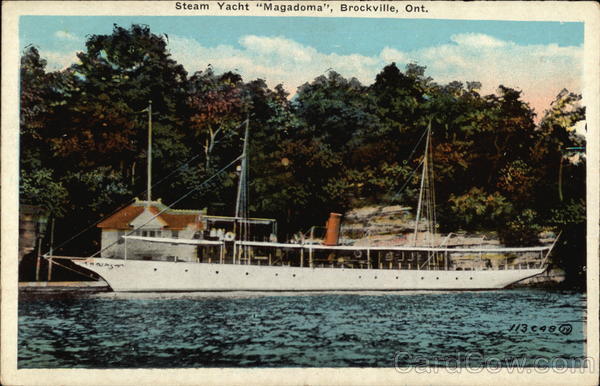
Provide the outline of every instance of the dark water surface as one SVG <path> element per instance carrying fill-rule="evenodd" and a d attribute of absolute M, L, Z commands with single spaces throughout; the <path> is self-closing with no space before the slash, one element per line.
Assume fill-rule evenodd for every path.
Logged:
<path fill-rule="evenodd" d="M 420 364 L 427 358 L 429 365 L 442 365 L 450 360 L 455 365 L 474 365 L 492 360 L 525 359 L 530 366 L 537 359 L 553 360 L 557 358 L 584 358 L 585 294 L 542 290 L 504 290 L 480 292 L 425 292 L 338 294 L 128 294 L 109 293 L 72 297 L 20 299 L 18 366 L 22 368 L 117 368 L 246 367 L 394 367 L 397 361 L 399 365 Z"/>

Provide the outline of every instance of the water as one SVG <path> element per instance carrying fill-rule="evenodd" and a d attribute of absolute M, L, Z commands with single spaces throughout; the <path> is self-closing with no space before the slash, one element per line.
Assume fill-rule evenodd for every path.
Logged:
<path fill-rule="evenodd" d="M 443 365 L 449 361 L 458 366 L 484 364 L 490 360 L 525 359 L 528 366 L 541 357 L 548 363 L 556 358 L 584 358 L 585 294 L 535 290 L 506 290 L 479 292 L 424 292 L 341 294 L 249 294 L 245 293 L 213 294 L 121 294 L 109 293 L 72 297 L 21 299 L 19 306 L 19 330 L 18 367 L 23 368 L 123 368 L 243 367 L 389 367 L 417 364 Z M 572 325 L 571 333 L 565 326 L 559 332 L 558 325 Z M 522 332 L 524 323 L 528 323 L 527 332 Z"/>

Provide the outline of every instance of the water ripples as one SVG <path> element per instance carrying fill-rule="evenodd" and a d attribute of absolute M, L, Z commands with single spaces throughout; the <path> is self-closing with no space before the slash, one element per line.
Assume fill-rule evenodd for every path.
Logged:
<path fill-rule="evenodd" d="M 399 365 L 414 364 L 428 357 L 432 366 L 452 359 L 460 365 L 469 354 L 480 361 L 490 358 L 583 358 L 584 352 L 585 294 L 534 290 L 511 290 L 478 292 L 433 292 L 346 294 L 170 294 L 100 294 L 77 297 L 22 300 L 19 305 L 19 368 L 135 368 L 232 367 L 393 367 L 397 359 Z M 543 325 L 570 323 L 573 329 L 571 334 L 509 331 L 512 324 Z"/>

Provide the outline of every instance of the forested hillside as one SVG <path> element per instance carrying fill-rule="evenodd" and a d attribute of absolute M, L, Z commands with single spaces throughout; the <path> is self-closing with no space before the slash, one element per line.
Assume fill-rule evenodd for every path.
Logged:
<path fill-rule="evenodd" d="M 277 218 L 281 237 L 323 223 L 329 213 L 376 203 L 416 205 L 419 173 L 413 173 L 423 154 L 423 133 L 431 121 L 437 209 L 441 231 L 472 230 L 496 230 L 506 245 L 533 244 L 541 230 L 563 231 L 559 264 L 578 272 L 584 264 L 585 238 L 585 139 L 574 131 L 575 124 L 585 118 L 580 96 L 556 86 L 557 98 L 537 120 L 519 91 L 499 85 L 496 94 L 481 95 L 479 82 L 439 84 L 427 75 L 426 67 L 414 64 L 399 69 L 393 62 L 383 68 L 369 86 L 331 71 L 303 84 L 291 98 L 281 85 L 270 89 L 263 79 L 244 79 L 234 71 L 217 73 L 210 67 L 191 74 L 171 58 L 166 39 L 137 24 L 125 29 L 115 25 L 112 35 L 89 35 L 85 51 L 78 54 L 79 62 L 62 71 L 49 72 L 35 47 L 27 47 L 21 57 L 21 203 L 43 206 L 56 220 L 56 245 L 134 199 L 145 197 L 148 105 L 152 101 L 153 141 L 153 181 L 163 181 L 153 188 L 153 196 L 170 205 L 241 154 L 245 118 L 250 121 L 250 215 Z M 209 208 L 213 214 L 234 215 L 237 174 L 233 167 L 177 204 L 177 208 Z M 66 246 L 60 253 L 92 253 L 98 249 L 98 231 L 93 228 Z"/>

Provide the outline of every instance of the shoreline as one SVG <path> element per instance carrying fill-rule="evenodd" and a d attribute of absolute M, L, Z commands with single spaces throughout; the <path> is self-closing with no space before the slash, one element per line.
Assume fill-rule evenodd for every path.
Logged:
<path fill-rule="evenodd" d="M 76 297 L 80 295 L 94 295 L 100 298 L 113 299 L 129 298 L 150 299 L 197 298 L 250 298 L 270 296 L 299 296 L 342 295 L 383 296 L 388 295 L 449 294 L 461 292 L 474 293 L 496 291 L 529 290 L 570 291 L 586 293 L 585 287 L 570 286 L 563 282 L 553 282 L 543 281 L 524 283 L 517 283 L 502 289 L 474 291 L 428 290 L 352 291 L 312 291 L 306 292 L 286 291 L 282 292 L 260 291 L 246 291 L 210 292 L 204 291 L 163 293 L 159 292 L 121 293 L 112 291 L 104 281 L 95 282 L 19 282 L 19 300 L 32 300 L 37 298 L 56 297 Z"/>

